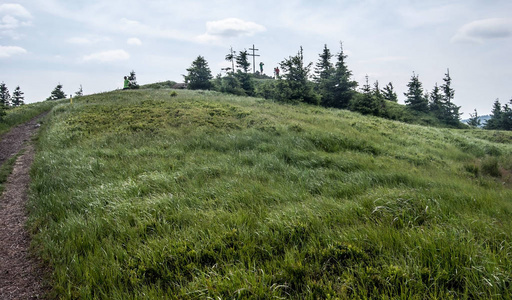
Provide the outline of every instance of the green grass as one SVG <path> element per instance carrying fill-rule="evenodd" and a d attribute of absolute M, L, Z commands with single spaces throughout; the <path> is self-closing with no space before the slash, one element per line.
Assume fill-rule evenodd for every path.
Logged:
<path fill-rule="evenodd" d="M 11 108 L 7 110 L 5 115 L 0 122 L 0 135 L 6 132 L 11 128 L 15 126 L 26 122 L 46 111 L 48 111 L 54 106 L 63 101 L 45 101 L 41 102 L 23 105 L 15 108 Z"/>
<path fill-rule="evenodd" d="M 3 193 L 4 189 L 4 185 L 12 171 L 15 163 L 17 159 L 21 153 L 17 154 L 19 155 L 15 155 L 10 158 L 3 163 L 0 167 L 0 195 Z M 1 207 L 2 203 L 0 203 Z"/>
<path fill-rule="evenodd" d="M 52 110 L 38 140 L 38 151 L 32 172 L 30 228 L 34 234 L 34 249 L 53 269 L 52 297 L 64 299 L 266 299 L 275 297 L 298 299 L 367 299 L 512 298 L 511 192 L 507 175 L 511 167 L 512 145 L 462 131 L 417 126 L 341 111 L 303 105 L 281 105 L 259 99 L 230 96 L 212 92 L 178 91 L 174 97 L 168 89 L 113 92 L 82 97 L 72 105 L 60 104 Z M 489 174 L 486 169 L 495 170 L 494 161 L 500 174 Z"/>

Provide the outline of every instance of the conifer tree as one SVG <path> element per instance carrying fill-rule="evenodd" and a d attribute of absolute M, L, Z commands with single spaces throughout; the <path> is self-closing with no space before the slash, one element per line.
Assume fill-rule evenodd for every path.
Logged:
<path fill-rule="evenodd" d="M 315 72 L 314 78 L 315 82 L 320 84 L 322 81 L 326 81 L 327 80 L 331 77 L 333 69 L 333 64 L 331 63 L 332 55 L 326 44 L 325 43 L 323 51 L 319 56 L 319 60 L 316 64 L 314 74 Z"/>
<path fill-rule="evenodd" d="M 362 93 L 353 98 L 350 104 L 351 110 L 359 112 L 363 114 L 376 115 L 376 116 L 380 114 L 380 105 L 378 101 L 375 96 L 374 92 L 371 87 L 369 83 L 369 78 L 367 74 L 365 77 L 365 83 L 362 87 L 361 92 Z"/>
<path fill-rule="evenodd" d="M 129 88 L 132 89 L 138 89 L 139 87 L 139 85 L 137 83 L 136 75 L 134 70 L 132 70 L 129 75 L 128 77 L 129 83 Z"/>
<path fill-rule="evenodd" d="M 493 108 L 491 112 L 491 118 L 486 122 L 485 129 L 492 129 L 497 130 L 502 128 L 503 110 L 500 102 L 497 98 L 493 104 Z"/>
<path fill-rule="evenodd" d="M 419 76 L 413 72 L 411 79 L 411 81 L 407 84 L 408 90 L 404 95 L 408 98 L 405 100 L 405 104 L 412 109 L 416 111 L 424 112 L 428 112 L 428 99 L 425 99 L 424 95 L 424 91 L 422 87 L 422 83 L 419 80 Z"/>
<path fill-rule="evenodd" d="M 20 86 L 17 86 L 13 93 L 12 98 L 12 106 L 18 107 L 24 104 L 24 93 L 21 91 Z"/>
<path fill-rule="evenodd" d="M 330 51 L 327 47 L 327 45 L 324 45 L 323 52 L 319 55 L 319 59 L 315 66 L 314 76 L 313 77 L 316 84 L 316 89 L 320 96 L 320 100 L 323 105 L 327 105 L 334 102 L 334 96 L 332 86 L 332 78 L 334 70 L 333 64 L 331 63 L 332 55 Z"/>
<path fill-rule="evenodd" d="M 438 83 L 436 83 L 429 97 L 430 99 L 429 108 L 432 113 L 438 118 L 442 118 L 444 114 L 444 110 L 443 95 L 441 95 L 441 91 L 437 84 Z"/>
<path fill-rule="evenodd" d="M 1 83 L 0 84 L 0 105 L 5 109 L 11 105 L 10 100 L 11 102 L 11 97 L 8 89 L 5 83 L 3 82 Z"/>
<path fill-rule="evenodd" d="M 476 109 L 474 109 L 474 114 L 471 114 L 470 112 L 470 117 L 468 121 L 468 125 L 472 127 L 480 127 L 481 123 Z"/>
<path fill-rule="evenodd" d="M 324 103 L 324 106 L 340 108 L 347 108 L 351 100 L 355 94 L 355 89 L 357 86 L 357 82 L 352 80 L 351 79 L 352 73 L 346 65 L 345 60 L 348 56 L 344 54 L 343 45 L 340 41 L 340 50 L 336 57 L 335 69 L 331 78 L 329 85 L 333 95 L 332 102 L 328 103 Z"/>
<path fill-rule="evenodd" d="M 312 64 L 313 63 L 305 64 L 304 61 L 303 50 L 302 46 L 296 56 L 290 57 L 281 62 L 280 65 L 285 74 L 284 76 L 284 82 L 290 92 L 287 100 L 309 103 L 315 105 L 319 104 L 319 97 L 313 92 L 312 85 L 308 80 Z"/>
<path fill-rule="evenodd" d="M 457 125 L 460 121 L 460 112 L 459 114 L 460 106 L 455 105 L 452 100 L 453 100 L 455 92 L 453 88 L 451 88 L 451 78 L 449 72 L 449 68 L 443 79 L 444 82 L 441 88 L 443 92 L 443 96 L 444 104 L 443 102 L 444 110 L 444 117 L 442 118 L 445 123 L 453 125 Z"/>
<path fill-rule="evenodd" d="M 66 96 L 63 90 L 62 91 L 63 86 L 59 83 L 54 89 L 51 93 L 51 95 L 45 100 L 52 100 L 65 99 L 66 97 Z"/>
<path fill-rule="evenodd" d="M 382 92 L 384 99 L 394 102 L 398 102 L 398 100 L 396 92 L 395 93 L 394 88 L 392 82 L 390 82 L 383 88 Z"/>
<path fill-rule="evenodd" d="M 75 91 L 75 96 L 78 97 L 83 96 L 83 90 L 82 85 L 80 85 L 79 89 L 76 93 Z"/>
<path fill-rule="evenodd" d="M 212 86 L 210 81 L 213 77 L 210 69 L 207 62 L 204 57 L 198 56 L 192 63 L 191 67 L 187 69 L 188 75 L 184 76 L 185 81 L 188 85 L 188 89 L 196 90 L 197 89 L 202 89 L 206 90 L 211 88 Z"/>
<path fill-rule="evenodd" d="M 251 65 L 248 59 L 249 54 L 246 49 L 245 51 L 240 51 L 238 56 L 236 56 L 236 64 L 238 68 L 242 69 L 244 73 L 248 73 L 250 66 Z"/>

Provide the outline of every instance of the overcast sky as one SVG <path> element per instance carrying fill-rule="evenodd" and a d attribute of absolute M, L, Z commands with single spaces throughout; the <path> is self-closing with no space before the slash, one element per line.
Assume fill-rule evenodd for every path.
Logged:
<path fill-rule="evenodd" d="M 42 101 L 49 96 L 53 88 L 59 83 L 63 84 L 65 93 L 74 94 L 82 84 L 85 94 L 107 91 L 122 87 L 124 75 L 135 69 L 139 84 L 168 80 L 181 81 L 192 61 L 200 54 L 206 58 L 214 75 L 230 64 L 224 60 L 231 46 L 237 51 L 252 48 L 253 43 L 259 49 L 256 64 L 265 63 L 264 72 L 268 75 L 285 57 L 294 56 L 302 45 L 306 61 L 316 63 L 325 43 L 335 55 L 341 40 L 346 54 L 348 67 L 353 71 L 353 78 L 362 85 L 366 74 L 372 83 L 378 80 L 381 87 L 392 81 L 402 104 L 407 83 L 415 71 L 426 90 L 432 90 L 436 82 L 440 85 L 448 67 L 455 91 L 455 103 L 460 106 L 465 118 L 477 108 L 479 115 L 489 114 L 496 97 L 504 104 L 512 98 L 512 1 L 508 0 L 386 0 L 331 0 L 303 1 L 299 0 L 217 1 L 189 0 L 185 1 L 143 0 L 86 0 L 34 0 L 6 1 L 0 0 L 0 81 L 5 82 L 11 92 L 19 84 L 26 97 L 26 102 Z"/>

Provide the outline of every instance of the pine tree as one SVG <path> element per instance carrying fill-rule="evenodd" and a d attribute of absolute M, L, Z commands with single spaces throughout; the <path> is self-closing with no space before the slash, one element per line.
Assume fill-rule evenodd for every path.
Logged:
<path fill-rule="evenodd" d="M 430 99 L 429 108 L 432 113 L 437 117 L 440 119 L 442 118 L 444 114 L 444 110 L 443 95 L 441 95 L 441 91 L 437 84 L 438 83 L 436 83 L 429 97 Z"/>
<path fill-rule="evenodd" d="M 455 92 L 453 88 L 451 88 L 451 78 L 449 72 L 449 68 L 443 79 L 444 82 L 441 88 L 443 92 L 443 96 L 444 104 L 443 102 L 444 110 L 444 117 L 441 119 L 446 123 L 452 125 L 456 125 L 460 123 L 460 118 L 461 112 L 459 114 L 460 106 L 456 106 L 453 102 Z"/>
<path fill-rule="evenodd" d="M 323 51 L 319 56 L 319 60 L 316 65 L 313 78 L 316 84 L 316 89 L 320 95 L 321 100 L 320 100 L 323 105 L 334 102 L 334 95 L 331 87 L 334 68 L 333 64 L 331 63 L 332 55 L 330 51 L 325 44 Z"/>
<path fill-rule="evenodd" d="M 367 74 L 365 77 L 365 83 L 362 88 L 361 93 L 352 99 L 350 106 L 351 110 L 359 112 L 366 115 L 376 115 L 376 116 L 380 114 L 380 103 L 376 98 L 374 92 L 371 87 L 369 83 L 369 78 Z"/>
<path fill-rule="evenodd" d="M 470 117 L 468 121 L 468 125 L 474 127 L 480 127 L 481 123 L 481 120 L 480 120 L 476 109 L 474 109 L 474 114 L 471 114 L 470 112 Z"/>
<path fill-rule="evenodd" d="M 13 93 L 12 98 L 12 105 L 16 107 L 20 106 L 24 104 L 24 93 L 21 91 L 20 86 L 17 86 Z"/>
<path fill-rule="evenodd" d="M 312 85 L 308 80 L 312 64 L 313 63 L 305 64 L 304 62 L 303 50 L 302 45 L 296 56 L 290 57 L 281 62 L 280 65 L 285 74 L 283 77 L 286 84 L 290 92 L 289 98 L 286 100 L 288 100 L 308 103 L 318 105 L 320 100 L 313 90 Z"/>
<path fill-rule="evenodd" d="M 60 84 L 58 84 L 51 93 L 51 95 L 45 100 L 52 100 L 65 99 L 66 97 L 66 96 L 62 89 L 64 87 Z"/>
<path fill-rule="evenodd" d="M 136 75 L 134 70 L 132 70 L 129 75 L 128 77 L 129 83 L 129 88 L 132 89 L 138 89 L 139 87 L 138 83 L 137 85 Z"/>
<path fill-rule="evenodd" d="M 376 80 L 372 91 L 372 95 L 377 106 L 378 106 L 379 112 L 378 110 L 378 115 L 379 115 L 385 110 L 386 106 L 385 99 L 380 89 L 378 80 Z"/>
<path fill-rule="evenodd" d="M 197 89 L 205 89 L 205 90 L 209 89 L 213 86 L 210 81 L 213 77 L 210 69 L 207 62 L 204 57 L 198 56 L 192 63 L 191 67 L 187 69 L 188 75 L 184 76 L 185 81 L 188 85 L 188 89 L 196 90 Z"/>
<path fill-rule="evenodd" d="M 234 63 L 235 59 L 235 55 L 232 53 L 234 53 L 232 47 L 230 50 L 230 53 L 226 55 L 225 59 L 226 61 L 230 61 L 232 65 L 231 70 L 232 73 L 236 72 L 235 71 L 235 67 Z M 228 69 L 227 71 L 229 71 L 230 68 L 225 68 Z"/>
<path fill-rule="evenodd" d="M 405 100 L 405 104 L 412 109 L 416 111 L 424 112 L 428 112 L 428 99 L 425 99 L 424 95 L 424 91 L 422 87 L 422 83 L 419 80 L 419 76 L 413 73 L 411 80 L 407 85 L 409 91 L 403 94 L 408 98 Z"/>
<path fill-rule="evenodd" d="M 493 108 L 491 112 L 491 118 L 487 121 L 485 125 L 485 129 L 492 129 L 497 130 L 502 128 L 503 110 L 500 102 L 499 99 L 496 99 L 493 105 Z"/>
<path fill-rule="evenodd" d="M 333 97 L 332 98 L 332 102 L 322 104 L 325 106 L 340 108 L 347 108 L 351 100 L 355 94 L 355 89 L 357 86 L 357 82 L 352 80 L 351 79 L 352 73 L 346 65 L 345 60 L 347 57 L 344 53 L 343 49 L 343 45 L 344 44 L 340 43 L 340 51 L 336 57 L 335 69 L 332 76 L 328 87 L 332 90 Z"/>
<path fill-rule="evenodd" d="M 75 96 L 78 97 L 83 96 L 83 90 L 82 85 L 80 85 L 79 89 L 76 93 L 75 91 Z"/>
<path fill-rule="evenodd" d="M 394 102 L 398 102 L 398 100 L 396 92 L 395 93 L 394 88 L 392 82 L 390 82 L 383 88 L 382 92 L 384 99 Z"/>
<path fill-rule="evenodd" d="M 245 51 L 240 51 L 238 56 L 236 56 L 236 66 L 244 71 L 244 73 L 248 73 L 250 66 L 251 65 L 248 59 L 249 54 L 246 49 Z"/>
<path fill-rule="evenodd" d="M 321 82 L 327 80 L 331 77 L 333 69 L 333 64 L 331 63 L 332 55 L 326 44 L 325 43 L 323 51 L 319 56 L 319 60 L 316 64 L 314 74 L 315 72 L 314 79 L 316 83 L 321 83 L 323 83 Z"/>
<path fill-rule="evenodd" d="M 11 97 L 8 89 L 5 83 L 3 81 L 0 85 L 0 106 L 1 106 L 5 109 L 11 105 L 10 100 L 11 102 Z"/>

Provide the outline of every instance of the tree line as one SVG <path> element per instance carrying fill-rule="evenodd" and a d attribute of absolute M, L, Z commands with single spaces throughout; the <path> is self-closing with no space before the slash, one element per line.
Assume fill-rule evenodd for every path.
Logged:
<path fill-rule="evenodd" d="M 296 55 L 285 58 L 280 64 L 282 75 L 276 74 L 275 80 L 255 81 L 259 77 L 249 73 L 250 65 L 248 58 L 249 54 L 246 50 L 228 54 L 225 59 L 232 62 L 232 66 L 224 77 L 220 74 L 214 78 L 205 58 L 200 55 L 195 59 L 184 77 L 189 89 L 210 89 L 238 95 L 257 96 L 281 102 L 294 103 L 300 102 L 334 108 L 347 109 L 365 114 L 394 119 L 401 119 L 397 114 L 390 103 L 399 101 L 391 81 L 381 89 L 377 80 L 371 85 L 367 75 L 364 84 L 358 89 L 358 83 L 352 79 L 352 72 L 346 64 L 347 55 L 343 52 L 343 46 L 341 42 L 338 52 L 334 55 L 325 44 L 316 64 L 305 62 L 302 46 Z M 408 90 L 404 93 L 406 108 L 413 114 L 426 115 L 435 119 L 441 124 L 454 127 L 461 127 L 459 108 L 453 101 L 455 92 L 451 85 L 452 80 L 448 70 L 441 86 L 435 85 L 431 92 L 425 91 L 417 73 L 413 74 L 407 86 Z M 260 78 L 264 74 L 258 74 Z"/>
<path fill-rule="evenodd" d="M 0 85 L 0 122 L 5 115 L 7 110 L 12 107 L 16 107 L 20 106 L 24 104 L 24 94 L 21 90 L 19 84 L 15 89 L 11 95 L 5 83 L 3 81 Z"/>

